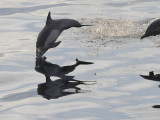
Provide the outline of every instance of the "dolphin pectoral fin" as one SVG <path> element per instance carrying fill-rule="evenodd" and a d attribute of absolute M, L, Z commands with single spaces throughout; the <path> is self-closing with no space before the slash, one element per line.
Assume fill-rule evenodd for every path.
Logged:
<path fill-rule="evenodd" d="M 58 46 L 61 42 L 62 41 L 57 41 L 59 42 L 54 42 L 50 44 L 50 48 L 53 48 Z"/>
<path fill-rule="evenodd" d="M 47 48 L 45 48 L 41 53 L 41 57 L 48 49 L 56 47 L 62 42 L 60 41 L 58 42 L 53 42 L 49 44 Z"/>

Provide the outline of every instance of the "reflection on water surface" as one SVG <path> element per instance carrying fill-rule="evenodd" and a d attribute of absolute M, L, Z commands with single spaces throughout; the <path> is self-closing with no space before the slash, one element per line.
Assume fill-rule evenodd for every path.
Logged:
<path fill-rule="evenodd" d="M 60 66 L 56 64 L 52 64 L 52 63 L 46 61 L 46 57 L 42 57 L 44 58 L 37 58 L 35 64 L 35 69 L 36 71 L 41 73 L 45 75 L 46 79 L 46 82 L 38 85 L 37 93 L 47 99 L 54 99 L 65 96 L 78 93 L 87 92 L 87 90 L 82 90 L 78 87 L 77 86 L 81 84 L 88 85 L 94 84 L 97 82 L 95 81 L 84 81 L 76 80 L 75 81 L 74 76 L 69 76 L 65 75 L 75 70 L 76 67 L 80 65 L 84 65 L 93 64 L 92 62 L 78 61 L 80 60 L 76 59 L 76 63 L 73 65 L 60 67 Z M 57 79 L 53 81 L 51 80 L 50 76 L 55 76 L 60 78 L 62 79 Z"/>

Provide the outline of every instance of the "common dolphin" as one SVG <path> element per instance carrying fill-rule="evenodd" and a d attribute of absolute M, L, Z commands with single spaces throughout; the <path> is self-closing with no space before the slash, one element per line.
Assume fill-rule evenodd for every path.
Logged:
<path fill-rule="evenodd" d="M 49 12 L 47 18 L 45 27 L 42 29 L 38 36 L 36 44 L 36 56 L 38 57 L 42 57 L 43 55 L 48 49 L 56 47 L 62 42 L 60 41 L 56 42 L 57 39 L 63 31 L 72 27 L 77 27 L 88 26 L 92 26 L 90 25 L 82 25 L 77 21 L 73 19 L 59 19 L 53 20 L 51 17 L 51 12 Z"/>

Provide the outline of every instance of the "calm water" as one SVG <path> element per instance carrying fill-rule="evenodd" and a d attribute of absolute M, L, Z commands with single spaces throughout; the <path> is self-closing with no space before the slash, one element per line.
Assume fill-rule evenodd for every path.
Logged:
<path fill-rule="evenodd" d="M 61 0 L 54 1 L 48 0 L 43 1 L 39 0 L 34 1 L 20 0 L 1 0 L 0 17 L 0 37 L 1 35 L 0 48 L 0 119 L 7 120 L 53 120 L 141 120 L 159 120 L 160 116 L 160 109 L 151 108 L 155 105 L 160 105 L 160 89 L 157 82 L 146 80 L 139 76 L 141 74 L 147 75 L 150 70 L 160 74 L 160 47 L 159 49 L 160 41 L 159 36 L 151 37 L 141 40 L 140 39 L 146 28 L 151 22 L 160 17 L 160 0 L 125 0 L 121 1 L 117 0 Z M 76 63 L 76 58 L 83 61 L 94 62 L 94 64 L 86 65 L 80 65 L 75 68 L 71 67 L 73 69 L 67 72 L 69 76 L 76 76 L 70 79 L 76 81 L 67 83 L 55 76 L 51 77 L 53 82 L 46 84 L 44 75 L 35 71 L 35 45 L 38 34 L 45 24 L 46 18 L 48 11 L 51 11 L 53 19 L 64 18 L 72 18 L 78 20 L 84 24 L 93 24 L 93 27 L 73 28 L 63 32 L 59 38 L 62 42 L 57 48 L 49 50 L 45 55 L 48 62 L 59 69 L 63 66 L 70 66 Z M 53 69 L 43 66 L 46 70 L 50 71 Z M 84 85 L 81 81 L 87 81 Z M 96 84 L 90 82 L 95 80 Z"/>

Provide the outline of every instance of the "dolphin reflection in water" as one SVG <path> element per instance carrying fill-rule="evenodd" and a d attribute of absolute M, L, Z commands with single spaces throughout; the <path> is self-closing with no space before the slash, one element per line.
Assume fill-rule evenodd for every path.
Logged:
<path fill-rule="evenodd" d="M 154 72 L 152 71 L 148 73 L 150 74 L 148 75 L 139 75 L 145 79 L 149 80 L 156 81 L 160 82 L 160 74 L 154 74 Z M 155 105 L 151 107 L 154 107 L 152 108 L 160 109 L 160 105 Z M 159 86 L 160 88 L 160 85 Z"/>
<path fill-rule="evenodd" d="M 36 44 L 36 56 L 38 57 L 42 57 L 43 55 L 48 49 L 56 47 L 62 42 L 60 41 L 56 42 L 57 39 L 63 31 L 72 27 L 77 27 L 88 26 L 92 26 L 90 25 L 81 25 L 78 21 L 71 19 L 59 19 L 53 20 L 51 17 L 50 13 L 49 11 L 48 16 L 46 21 L 46 25 L 45 26 L 41 31 L 38 36 Z"/>
<path fill-rule="evenodd" d="M 150 74 L 148 75 L 139 75 L 145 79 L 150 80 L 156 81 L 160 81 L 160 74 L 154 74 L 154 72 L 152 71 L 148 73 Z"/>
<path fill-rule="evenodd" d="M 82 65 L 93 64 L 92 62 L 88 62 L 80 61 L 77 59 L 76 58 L 76 63 L 72 65 L 68 66 L 64 66 L 62 67 L 56 64 L 53 64 L 49 62 L 47 62 L 45 56 L 43 59 L 42 57 L 37 59 L 36 58 L 36 62 L 35 69 L 36 71 L 41 73 L 45 75 L 46 79 L 46 82 L 44 83 L 39 84 L 37 89 L 37 93 L 45 98 L 49 100 L 50 99 L 56 99 L 63 96 L 79 93 L 87 92 L 86 90 L 82 90 L 78 87 L 77 86 L 81 84 L 88 85 L 92 85 L 96 83 L 95 81 L 84 81 L 76 80 L 75 81 L 74 76 L 67 76 L 66 74 L 70 73 L 70 72 L 74 71 L 77 66 Z M 53 81 L 52 81 L 50 77 L 52 76 L 55 76 L 61 78 Z"/>

